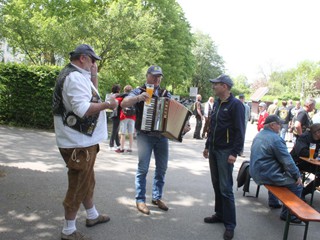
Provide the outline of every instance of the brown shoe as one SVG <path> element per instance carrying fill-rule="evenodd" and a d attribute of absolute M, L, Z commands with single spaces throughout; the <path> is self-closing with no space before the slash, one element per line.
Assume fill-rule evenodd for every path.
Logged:
<path fill-rule="evenodd" d="M 152 204 L 157 205 L 161 210 L 168 211 L 169 208 L 167 207 L 165 203 L 161 200 L 152 200 Z"/>
<path fill-rule="evenodd" d="M 110 217 L 109 217 L 106 215 L 100 215 L 95 219 L 86 219 L 86 226 L 88 227 L 92 227 L 96 225 L 101 223 L 105 223 L 109 221 L 110 221 Z"/>
<path fill-rule="evenodd" d="M 147 206 L 146 203 L 142 202 L 137 202 L 136 205 L 138 210 L 144 214 L 149 215 L 150 213 L 150 211 Z"/>
<path fill-rule="evenodd" d="M 89 237 L 87 237 L 81 233 L 77 231 L 74 232 L 70 235 L 68 235 L 61 233 L 61 240 L 93 240 Z"/>

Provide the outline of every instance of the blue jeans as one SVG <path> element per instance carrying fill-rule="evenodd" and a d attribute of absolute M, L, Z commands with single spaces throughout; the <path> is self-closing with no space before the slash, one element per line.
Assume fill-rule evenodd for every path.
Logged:
<path fill-rule="evenodd" d="M 233 190 L 233 164 L 228 163 L 228 158 L 232 149 L 225 149 L 221 150 L 215 149 L 210 149 L 209 156 L 209 162 L 211 175 L 211 179 L 213 186 L 215 194 L 215 212 L 218 217 L 223 220 L 226 229 L 230 230 L 234 230 L 236 226 L 236 217 L 235 202 Z"/>
<path fill-rule="evenodd" d="M 136 192 L 136 202 L 145 202 L 146 198 L 146 179 L 149 167 L 152 151 L 153 151 L 155 159 L 155 171 L 153 180 L 152 195 L 152 200 L 158 200 L 162 198 L 163 189 L 165 181 L 164 182 L 165 174 L 167 169 L 168 161 L 168 139 L 164 137 L 152 136 L 147 135 L 141 132 L 137 132 L 137 136 L 138 156 L 139 160 L 138 167 L 135 180 Z"/>
<path fill-rule="evenodd" d="M 302 189 L 303 191 L 303 186 L 294 184 L 291 184 L 283 186 L 286 187 L 292 192 L 299 197 L 301 197 Z M 279 200 L 270 192 L 268 190 L 268 201 L 269 205 L 274 205 L 279 204 Z M 282 210 L 280 214 L 281 217 L 286 218 L 287 216 L 288 209 L 283 204 Z M 293 218 L 295 218 L 294 216 Z"/>
<path fill-rule="evenodd" d="M 281 130 L 280 131 L 280 135 L 283 140 L 285 140 L 285 137 L 288 130 L 288 124 L 282 124 Z"/>

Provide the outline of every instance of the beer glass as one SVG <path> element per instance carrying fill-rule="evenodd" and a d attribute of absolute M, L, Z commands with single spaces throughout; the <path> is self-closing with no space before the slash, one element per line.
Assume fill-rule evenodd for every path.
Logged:
<path fill-rule="evenodd" d="M 316 144 L 314 143 L 310 143 L 309 150 L 309 160 L 313 159 L 314 157 L 316 146 Z"/>
<path fill-rule="evenodd" d="M 145 104 L 150 105 L 152 96 L 153 94 L 154 88 L 154 84 L 146 84 L 146 91 L 148 94 L 150 98 L 146 101 L 145 100 Z"/>

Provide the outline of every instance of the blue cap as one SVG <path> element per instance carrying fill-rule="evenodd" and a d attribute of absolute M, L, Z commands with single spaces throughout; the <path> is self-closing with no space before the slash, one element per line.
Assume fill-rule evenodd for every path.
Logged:
<path fill-rule="evenodd" d="M 101 60 L 101 57 L 97 56 L 92 47 L 86 44 L 82 44 L 78 46 L 77 47 L 74 51 L 70 52 L 70 56 L 74 55 L 75 54 L 84 54 L 89 56 L 95 59 L 96 60 Z"/>
<path fill-rule="evenodd" d="M 149 67 L 147 71 L 147 74 L 157 75 L 161 75 L 163 76 L 162 70 L 160 66 L 153 65 Z"/>
<path fill-rule="evenodd" d="M 208 80 L 212 83 L 222 83 L 226 84 L 231 87 L 233 86 L 233 82 L 229 76 L 224 74 L 223 74 L 218 77 L 214 79 L 212 79 Z"/>

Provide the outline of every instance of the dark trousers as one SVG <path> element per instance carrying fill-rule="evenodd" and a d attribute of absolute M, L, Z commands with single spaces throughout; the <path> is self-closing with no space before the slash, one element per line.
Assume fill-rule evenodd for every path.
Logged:
<path fill-rule="evenodd" d="M 202 119 L 200 117 L 196 116 L 196 127 L 194 133 L 193 138 L 197 138 L 199 139 L 201 138 L 200 133 L 202 126 Z"/>
<path fill-rule="evenodd" d="M 119 136 L 119 132 L 120 118 L 111 118 L 112 122 L 112 130 L 110 140 L 109 146 L 112 147 L 114 147 L 114 141 L 115 141 L 117 146 L 120 146 Z"/>
<path fill-rule="evenodd" d="M 223 220 L 226 229 L 233 230 L 236 226 L 236 215 L 235 200 L 233 190 L 233 176 L 232 176 L 234 164 L 228 163 L 228 159 L 232 149 L 224 149 L 220 150 L 216 149 L 210 149 L 209 156 L 209 162 L 211 177 L 211 179 L 215 194 L 215 212 L 216 216 Z"/>
<path fill-rule="evenodd" d="M 207 137 L 208 135 L 211 118 L 210 117 L 206 117 L 205 124 L 203 128 L 202 137 L 203 138 Z"/>

